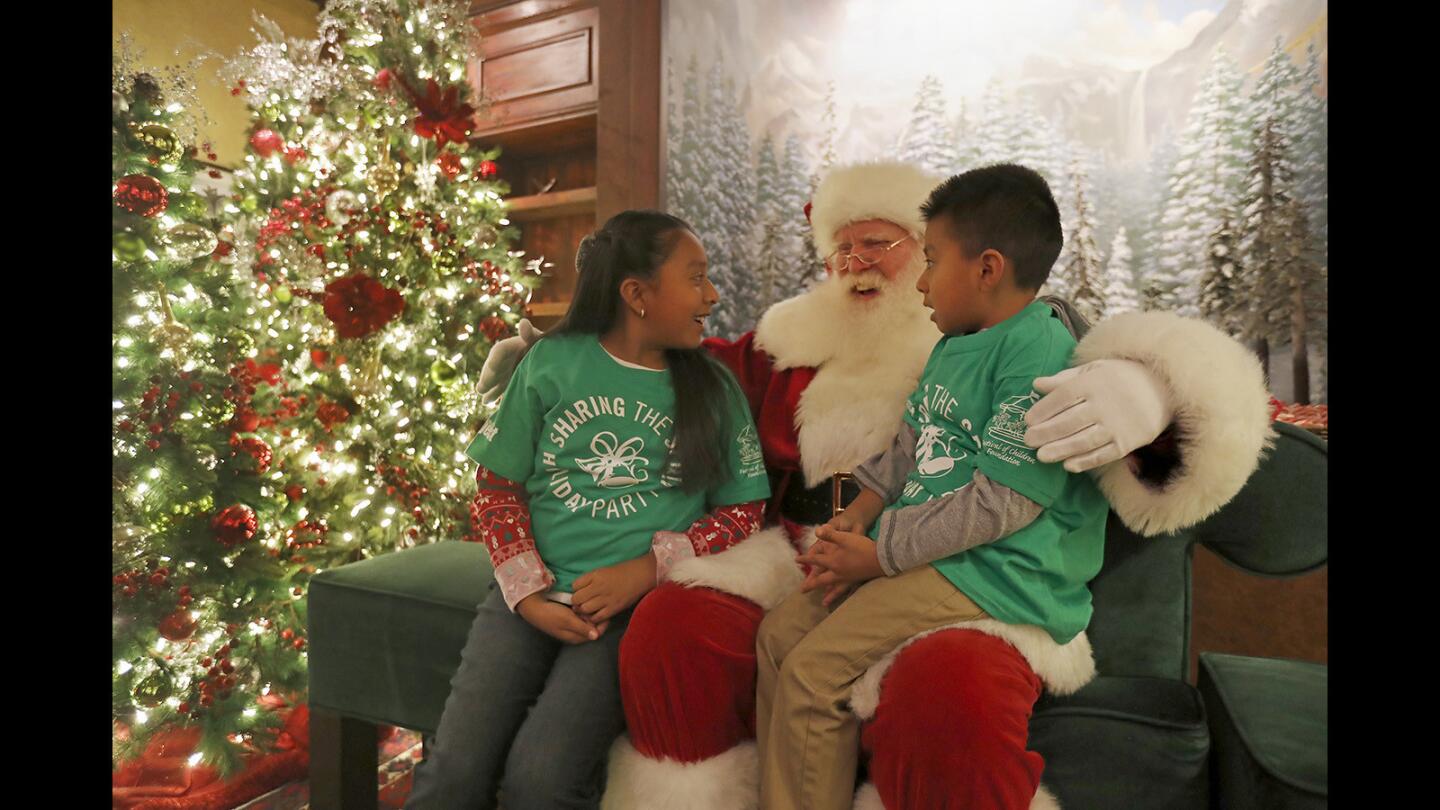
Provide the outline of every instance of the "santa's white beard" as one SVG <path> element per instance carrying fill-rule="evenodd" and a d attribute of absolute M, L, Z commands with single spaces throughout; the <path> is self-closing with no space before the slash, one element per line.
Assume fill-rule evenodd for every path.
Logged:
<path fill-rule="evenodd" d="M 878 347 L 892 344 L 904 334 L 913 332 L 917 325 L 930 323 L 930 310 L 924 306 L 922 295 L 914 286 L 924 267 L 923 256 L 917 258 L 888 280 L 878 271 L 870 270 L 857 274 L 832 274 L 814 286 L 809 293 L 823 316 L 846 326 L 832 334 L 839 342 L 835 355 L 845 355 L 854 352 L 869 354 Z M 853 292 L 857 288 L 874 287 L 879 291 L 869 297 L 862 297 Z"/>

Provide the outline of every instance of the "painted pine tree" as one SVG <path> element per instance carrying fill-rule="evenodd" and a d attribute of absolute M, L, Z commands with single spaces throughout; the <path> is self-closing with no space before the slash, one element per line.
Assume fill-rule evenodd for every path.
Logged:
<path fill-rule="evenodd" d="M 1093 215 L 1089 204 L 1088 175 L 1080 161 L 1076 159 L 1071 163 L 1070 176 L 1072 226 L 1065 241 L 1071 246 L 1064 274 L 1067 280 L 1068 298 L 1078 311 L 1090 321 L 1096 321 L 1105 310 L 1105 302 L 1100 289 L 1100 255 L 1095 243 L 1093 232 Z"/>
<path fill-rule="evenodd" d="M 1107 317 L 1139 309 L 1140 303 L 1136 289 L 1132 263 L 1132 256 L 1125 227 L 1121 226 L 1117 231 L 1114 239 L 1111 244 L 1110 254 L 1104 274 L 1104 288 L 1103 293 L 1104 305 L 1101 315 Z"/>
<path fill-rule="evenodd" d="M 1257 341 L 1261 357 L 1267 366 L 1270 342 L 1288 339 L 1292 352 L 1293 395 L 1296 402 L 1309 402 L 1309 338 L 1314 316 L 1324 309 L 1324 271 L 1310 256 L 1308 227 L 1302 205 L 1294 195 L 1295 178 L 1290 153 L 1292 147 L 1272 111 L 1257 127 L 1255 152 L 1251 162 L 1242 245 L 1242 260 L 1247 271 L 1246 299 L 1250 305 L 1245 322 L 1247 336 Z"/>
<path fill-rule="evenodd" d="M 981 154 L 974 123 L 967 112 L 965 101 L 962 97 L 959 105 L 959 109 L 953 128 L 955 134 L 954 149 L 956 159 L 950 170 L 950 174 L 960 173 L 981 165 Z"/>
<path fill-rule="evenodd" d="M 974 140 L 976 145 L 978 165 L 985 165 L 1004 161 L 1012 158 L 1012 144 L 1015 137 L 1014 114 L 1007 97 L 1005 87 L 998 80 L 992 79 L 986 86 L 981 103 L 982 111 L 975 129 Z"/>
<path fill-rule="evenodd" d="M 1245 280 L 1240 258 L 1237 234 L 1230 218 L 1226 216 L 1218 228 L 1211 234 L 1207 244 L 1208 268 L 1202 277 L 1199 304 L 1202 317 L 1228 334 L 1238 336 L 1243 333 L 1244 314 L 1247 307 L 1242 292 Z"/>
<path fill-rule="evenodd" d="M 1317 51 L 1313 42 L 1307 48 L 1307 64 L 1300 80 L 1298 101 L 1300 125 L 1297 143 L 1297 195 L 1306 207 L 1316 254 L 1321 265 L 1328 265 L 1328 100 L 1323 94 L 1322 80 Z"/>
<path fill-rule="evenodd" d="M 933 75 L 926 75 L 922 81 L 917 93 L 909 122 L 898 141 L 897 149 L 900 160 L 919 166 L 928 172 L 941 175 L 948 173 L 958 160 L 955 148 L 954 135 L 947 122 L 942 86 L 938 78 Z"/>
<path fill-rule="evenodd" d="M 1170 173 L 1166 200 L 1160 222 L 1155 275 L 1150 279 L 1160 287 L 1160 306 L 1190 317 L 1198 316 L 1199 280 L 1206 267 L 1205 246 L 1209 236 L 1227 214 L 1233 212 L 1242 192 L 1245 174 L 1247 132 L 1253 116 L 1247 112 L 1241 90 L 1243 79 L 1231 57 L 1219 48 L 1199 88 L 1178 143 L 1178 160 Z"/>
<path fill-rule="evenodd" d="M 804 161 L 803 150 L 799 137 L 793 134 L 786 138 L 780 166 L 781 182 L 775 205 L 776 220 L 779 231 L 778 246 L 784 271 L 779 277 L 776 293 L 778 301 L 800 293 L 823 272 L 815 253 L 813 238 L 804 215 L 804 206 L 811 199 L 810 174 Z"/>

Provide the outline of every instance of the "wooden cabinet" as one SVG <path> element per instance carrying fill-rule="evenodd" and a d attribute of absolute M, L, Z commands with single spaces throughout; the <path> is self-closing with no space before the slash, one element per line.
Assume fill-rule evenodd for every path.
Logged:
<path fill-rule="evenodd" d="M 660 0 L 478 0 L 471 5 L 471 22 L 480 38 L 479 55 L 469 70 L 469 79 L 483 103 L 471 139 L 481 146 L 501 145 L 500 176 L 511 185 L 509 220 L 522 231 L 518 249 L 545 259 L 546 281 L 530 302 L 530 316 L 542 329 L 554 323 L 568 306 L 575 280 L 574 256 L 580 240 L 611 215 L 627 208 L 658 207 L 660 196 Z"/>

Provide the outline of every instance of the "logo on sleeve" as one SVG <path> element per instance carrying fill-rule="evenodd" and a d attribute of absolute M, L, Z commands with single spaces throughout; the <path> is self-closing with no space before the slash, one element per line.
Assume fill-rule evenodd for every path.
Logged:
<path fill-rule="evenodd" d="M 763 453 L 753 424 L 747 424 L 743 430 L 738 434 L 736 439 L 740 464 L 741 468 L 739 474 L 744 477 L 755 477 L 764 473 Z"/>
<path fill-rule="evenodd" d="M 1037 463 L 1033 450 L 1025 444 L 1024 438 L 1027 428 L 1024 418 L 1025 414 L 1040 397 L 1033 391 L 1029 394 L 1012 397 L 1002 403 L 986 428 L 986 436 L 995 441 L 985 441 L 984 451 L 987 455 L 1009 464 L 1018 466 L 1022 463 L 1031 464 Z"/>

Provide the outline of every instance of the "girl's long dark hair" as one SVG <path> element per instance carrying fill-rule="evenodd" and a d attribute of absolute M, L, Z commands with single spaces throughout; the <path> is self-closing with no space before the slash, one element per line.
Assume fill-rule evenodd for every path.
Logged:
<path fill-rule="evenodd" d="M 675 248 L 681 230 L 695 233 L 684 220 L 655 210 L 628 210 L 611 217 L 602 227 L 582 240 L 576 257 L 577 281 L 570 306 L 563 319 L 546 336 L 569 334 L 605 334 L 618 322 L 622 303 L 619 288 L 624 280 L 632 277 L 650 281 Z M 676 400 L 672 455 L 679 463 L 682 490 L 689 492 L 704 491 L 729 479 L 729 453 L 724 439 L 728 432 L 725 370 L 703 349 L 667 349 L 665 353 Z"/>

